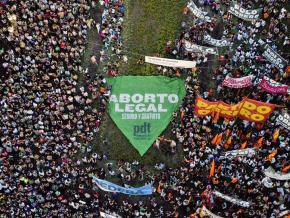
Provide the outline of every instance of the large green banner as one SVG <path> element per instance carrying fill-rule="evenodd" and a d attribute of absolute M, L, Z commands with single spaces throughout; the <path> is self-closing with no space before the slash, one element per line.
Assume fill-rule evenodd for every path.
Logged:
<path fill-rule="evenodd" d="M 108 83 L 112 86 L 109 105 L 109 112 L 111 117 L 118 127 L 139 152 L 141 156 L 148 150 L 154 141 L 168 125 L 171 119 L 172 113 L 177 110 L 180 103 L 185 95 L 184 81 L 182 79 L 174 78 L 170 78 L 162 76 L 120 76 L 122 77 L 108 78 Z"/>

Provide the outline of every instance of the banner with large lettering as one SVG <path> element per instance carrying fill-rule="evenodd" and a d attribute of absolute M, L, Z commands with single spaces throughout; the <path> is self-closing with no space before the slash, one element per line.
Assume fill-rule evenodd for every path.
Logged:
<path fill-rule="evenodd" d="M 231 159 L 235 158 L 239 156 L 252 156 L 256 154 L 256 153 L 255 149 L 251 148 L 246 148 L 248 149 L 233 150 L 225 152 L 222 156 L 219 157 L 222 159 Z"/>
<path fill-rule="evenodd" d="M 213 194 L 218 197 L 223 198 L 223 199 L 232 203 L 238 205 L 242 207 L 248 207 L 250 206 L 250 202 L 245 201 L 237 199 L 221 193 L 217 191 L 214 191 Z"/>
<path fill-rule="evenodd" d="M 238 117 L 245 120 L 258 123 L 265 122 L 275 108 L 275 105 L 261 102 L 245 98 L 240 102 L 234 105 L 230 105 L 225 103 L 221 101 L 216 102 L 212 102 L 205 100 L 198 96 L 196 99 L 195 107 L 194 111 L 195 115 L 200 116 L 206 116 L 211 115 L 212 112 L 219 112 L 219 116 L 231 119 Z"/>
<path fill-rule="evenodd" d="M 109 112 L 112 119 L 118 127 L 142 156 L 147 151 L 155 140 L 164 130 L 170 122 L 173 112 L 177 110 L 185 94 L 184 80 L 177 78 L 172 78 L 161 76 L 120 76 L 122 77 L 108 78 L 108 83 L 112 86 L 109 104 Z"/>
<path fill-rule="evenodd" d="M 234 78 L 227 76 L 224 80 L 222 84 L 222 86 L 224 86 L 232 88 L 243 88 L 248 87 L 253 85 L 252 81 L 253 77 L 253 75 L 249 75 L 249 76 L 238 78 Z"/>
<path fill-rule="evenodd" d="M 218 55 L 218 53 L 217 48 L 213 48 L 199 45 L 192 43 L 186 40 L 184 42 L 184 47 L 187 52 L 199 52 L 205 55 L 209 54 Z"/>
<path fill-rule="evenodd" d="M 265 52 L 264 50 L 263 56 L 270 62 L 274 65 L 281 69 L 282 69 L 286 66 L 287 62 L 283 57 L 282 57 L 267 44 L 264 46 Z"/>
<path fill-rule="evenodd" d="M 178 68 L 194 68 L 196 66 L 196 62 L 194 61 L 189 61 L 173 59 L 163 58 L 147 56 L 145 56 L 145 62 L 147 63 L 164 66 Z"/>
<path fill-rule="evenodd" d="M 193 1 L 190 1 L 187 6 L 194 15 L 198 18 L 207 22 L 211 22 L 211 19 L 208 15 L 207 17 L 207 12 L 205 12 L 201 10 L 197 7 Z"/>
<path fill-rule="evenodd" d="M 276 94 L 288 94 L 288 86 L 277 82 L 265 76 L 264 77 L 260 82 L 259 85 L 262 89 L 263 90 L 269 93 Z"/>
<path fill-rule="evenodd" d="M 152 186 L 151 184 L 145 185 L 141 187 L 137 188 L 131 188 L 133 187 L 128 188 L 122 187 L 113 183 L 109 182 L 108 181 L 99 179 L 93 176 L 93 180 L 100 189 L 107 192 L 116 192 L 131 195 L 151 195 L 152 193 Z"/>
<path fill-rule="evenodd" d="M 266 169 L 265 168 L 264 174 L 269 177 L 273 179 L 280 180 L 290 180 L 290 173 L 285 173 L 285 174 L 280 172 L 276 172 L 271 166 L 269 167 Z"/>
<path fill-rule="evenodd" d="M 280 125 L 286 129 L 290 130 L 290 117 L 288 113 L 283 113 L 285 114 L 280 114 L 276 119 L 276 124 L 279 125 Z"/>
<path fill-rule="evenodd" d="M 241 19 L 248 21 L 253 21 L 259 19 L 260 14 L 262 10 L 263 9 L 260 9 L 248 10 L 241 7 L 240 5 L 234 3 L 230 6 L 229 10 L 229 14 L 230 13 Z"/>
<path fill-rule="evenodd" d="M 223 47 L 228 46 L 230 45 L 230 41 L 226 39 L 216 39 L 212 38 L 209 34 L 205 34 L 203 39 L 205 40 L 203 41 L 211 45 L 218 47 Z"/>

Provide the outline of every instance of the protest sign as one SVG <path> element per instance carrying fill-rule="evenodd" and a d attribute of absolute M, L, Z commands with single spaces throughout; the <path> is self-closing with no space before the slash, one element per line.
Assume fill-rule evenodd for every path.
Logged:
<path fill-rule="evenodd" d="M 239 156 L 251 156 L 255 155 L 256 151 L 252 148 L 248 148 L 246 149 L 234 150 L 225 152 L 221 157 L 222 159 L 226 158 L 227 159 L 232 159 Z"/>
<path fill-rule="evenodd" d="M 219 116 L 224 117 L 230 119 L 238 117 L 252 122 L 265 122 L 266 120 L 273 111 L 276 105 L 261 102 L 253 100 L 246 98 L 242 101 L 234 105 L 230 105 L 225 103 L 221 101 L 215 102 L 210 102 L 205 100 L 198 96 L 196 99 L 194 114 L 198 116 L 204 116 L 211 115 L 212 112 L 219 112 Z"/>
<path fill-rule="evenodd" d="M 252 83 L 253 75 L 250 75 L 245 77 L 239 78 L 234 78 L 227 76 L 224 80 L 222 84 L 222 86 L 224 86 L 232 88 L 243 88 L 248 87 L 253 85 Z"/>
<path fill-rule="evenodd" d="M 204 54 L 205 55 L 209 54 L 218 55 L 218 52 L 216 48 L 214 48 L 203 46 L 197 45 L 186 40 L 185 39 L 184 46 L 185 50 L 189 52 L 199 52 Z"/>
<path fill-rule="evenodd" d="M 142 186 L 143 187 L 135 188 L 130 187 L 128 188 L 122 187 L 113 183 L 93 177 L 93 180 L 100 189 L 107 192 L 117 192 L 130 195 L 151 195 L 152 193 L 152 185 L 150 184 Z"/>
<path fill-rule="evenodd" d="M 249 207 L 250 205 L 250 203 L 245 201 L 234 198 L 221 193 L 217 191 L 215 191 L 212 193 L 218 197 L 223 198 L 223 199 L 232 203 L 238 205 L 242 207 Z"/>
<path fill-rule="evenodd" d="M 108 82 L 112 87 L 109 105 L 109 112 L 111 117 L 118 127 L 142 156 L 146 152 L 155 140 L 167 126 L 171 119 L 173 112 L 177 109 L 185 94 L 184 80 L 176 78 L 170 78 L 162 76 L 120 76 L 122 77 L 108 78 Z"/>
<path fill-rule="evenodd" d="M 238 5 L 239 4 L 234 3 L 230 6 L 229 10 L 229 14 L 230 13 L 234 15 L 241 19 L 248 21 L 253 21 L 259 19 L 260 13 L 263 10 L 259 9 L 251 10 L 247 10 Z"/>
<path fill-rule="evenodd" d="M 267 44 L 264 46 L 265 50 L 263 54 L 264 57 L 270 62 L 274 65 L 281 69 L 282 69 L 286 66 L 287 62 L 284 58 L 283 58 Z"/>
<path fill-rule="evenodd" d="M 187 6 L 194 15 L 198 18 L 207 22 L 211 22 L 211 18 L 208 16 L 205 15 L 208 13 L 201 10 L 197 7 L 193 1 L 190 1 Z"/>
<path fill-rule="evenodd" d="M 275 172 L 275 171 L 271 166 L 267 168 L 264 172 L 265 175 L 273 179 L 280 180 L 290 180 L 290 173 L 282 174 L 284 173 L 279 172 Z"/>
<path fill-rule="evenodd" d="M 157 65 L 165 66 L 169 67 L 182 68 L 192 68 L 196 66 L 196 62 L 194 61 L 190 61 L 180 60 L 164 58 L 155 57 L 145 56 L 145 62 Z"/>
<path fill-rule="evenodd" d="M 288 94 L 288 86 L 277 82 L 265 76 L 264 77 L 260 82 L 259 85 L 262 89 L 263 90 L 269 93 L 276 94 Z"/>
<path fill-rule="evenodd" d="M 280 114 L 276 120 L 276 124 L 279 125 L 280 125 L 289 130 L 290 130 L 290 117 L 288 113 L 282 114 L 284 115 Z"/>
<path fill-rule="evenodd" d="M 211 45 L 218 47 L 223 47 L 228 46 L 230 45 L 230 41 L 226 39 L 215 39 L 210 36 L 211 35 L 205 34 L 204 37 L 204 42 L 205 42 Z"/>

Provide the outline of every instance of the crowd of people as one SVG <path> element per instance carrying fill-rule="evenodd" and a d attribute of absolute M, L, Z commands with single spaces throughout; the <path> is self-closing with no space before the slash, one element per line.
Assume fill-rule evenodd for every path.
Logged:
<path fill-rule="evenodd" d="M 200 0 L 196 4 L 215 18 L 211 24 L 195 18 L 193 22 L 182 22 L 183 31 L 175 44 L 171 43 L 165 46 L 170 56 L 196 61 L 203 66 L 192 70 L 176 69 L 159 67 L 160 72 L 173 76 L 181 76 L 186 78 L 185 83 L 187 94 L 172 122 L 172 139 L 160 137 L 157 141 L 168 145 L 173 154 L 177 146 L 183 149 L 183 159 L 178 168 L 174 169 L 163 163 L 156 163 L 156 173 L 148 171 L 138 160 L 131 163 L 119 159 L 115 165 L 106 153 L 97 153 L 91 144 L 98 135 L 108 100 L 109 88 L 103 75 L 96 75 L 91 79 L 87 69 L 82 64 L 82 57 L 87 44 L 88 31 L 91 27 L 98 29 L 102 43 L 99 62 L 105 65 L 103 72 L 109 76 L 117 76 L 119 61 L 126 61 L 127 57 L 121 54 L 123 44 L 121 32 L 125 8 L 123 0 L 81 0 L 29 1 L 0 1 L 0 79 L 0 103 L 1 107 L 0 130 L 0 217 L 70 217 L 74 216 L 99 217 L 100 212 L 122 217 L 203 217 L 202 207 L 204 206 L 218 217 L 282 217 L 288 215 L 290 202 L 289 181 L 272 179 L 265 176 L 264 171 L 270 166 L 276 171 L 289 172 L 290 159 L 289 130 L 276 125 L 275 120 L 278 114 L 289 109 L 289 96 L 269 94 L 257 87 L 240 89 L 231 89 L 221 85 L 226 76 L 239 77 L 252 74 L 259 78 L 266 76 L 284 84 L 289 84 L 289 77 L 285 70 L 278 69 L 263 58 L 263 51 L 258 42 L 260 38 L 267 42 L 289 61 L 289 31 L 285 20 L 290 17 L 283 0 L 261 1 L 241 1 L 243 8 L 262 8 L 262 19 L 256 22 L 246 22 L 235 18 L 225 10 L 230 1 Z M 239 119 L 229 120 L 221 118 L 217 120 L 210 116 L 198 118 L 194 113 L 196 95 L 211 101 L 221 100 L 228 103 L 237 103 L 245 96 L 260 101 L 280 105 L 265 123 L 260 125 Z M 92 181 L 93 175 L 103 180 L 113 175 L 124 185 L 134 181 L 153 184 L 154 192 L 151 196 L 135 197 L 101 191 Z M 203 46 L 203 36 L 206 32 L 230 39 L 232 44 L 223 54 L 224 58 L 219 61 L 212 61 L 217 56 L 186 51 L 183 46 L 185 40 Z M 255 148 L 255 155 L 238 156 L 230 159 L 224 157 L 225 152 L 240 149 L 242 144 L 248 148 Z M 243 207 L 215 195 L 217 191 L 223 194 L 249 203 L 250 207 Z M 103 8 L 101 25 L 96 22 L 90 13 L 91 8 L 97 6 Z M 202 81 L 202 74 L 211 73 L 214 81 L 210 91 L 207 82 Z M 222 133 L 223 137 L 219 144 L 212 143 L 213 137 Z M 272 135 L 279 127 L 279 137 L 274 140 Z M 216 166 L 214 173 L 209 176 L 213 160 Z M 83 85 L 79 82 L 81 75 L 85 77 Z M 273 157 L 268 158 L 273 151 L 277 151 Z M 117 56 L 118 61 L 111 59 L 113 55 Z"/>

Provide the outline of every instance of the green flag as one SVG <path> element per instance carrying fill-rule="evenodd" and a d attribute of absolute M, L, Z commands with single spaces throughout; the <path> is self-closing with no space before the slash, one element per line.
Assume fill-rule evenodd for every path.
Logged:
<path fill-rule="evenodd" d="M 184 80 L 177 78 L 170 78 L 162 76 L 120 76 L 122 77 L 108 78 L 108 82 L 112 87 L 109 105 L 109 112 L 111 117 L 118 127 L 128 139 L 131 143 L 139 152 L 141 156 L 147 151 L 155 140 L 162 132 L 166 128 L 170 121 L 173 112 L 177 110 L 180 103 L 185 95 Z"/>

